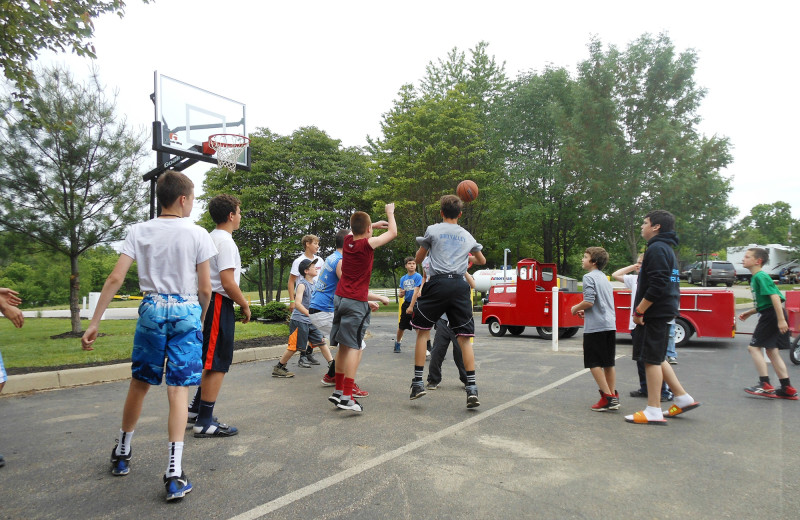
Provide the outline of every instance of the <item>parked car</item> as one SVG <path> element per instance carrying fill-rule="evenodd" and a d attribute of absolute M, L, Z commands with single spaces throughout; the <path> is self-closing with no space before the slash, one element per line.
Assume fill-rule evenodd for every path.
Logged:
<path fill-rule="evenodd" d="M 726 261 L 706 261 L 698 262 L 690 271 L 688 277 L 688 282 L 692 284 L 703 284 L 705 275 L 705 286 L 714 286 L 723 282 L 726 286 L 731 287 L 736 279 L 736 271 L 733 263 Z"/>
<path fill-rule="evenodd" d="M 692 269 L 699 265 L 701 263 L 699 262 L 694 262 L 686 267 L 686 269 L 681 271 L 679 274 L 679 278 L 685 280 L 689 280 L 689 275 Z"/>

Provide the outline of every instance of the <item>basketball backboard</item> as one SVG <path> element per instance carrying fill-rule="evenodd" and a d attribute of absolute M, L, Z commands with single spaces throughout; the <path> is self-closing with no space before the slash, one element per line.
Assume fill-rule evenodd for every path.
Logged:
<path fill-rule="evenodd" d="M 208 142 L 209 136 L 216 134 L 234 134 L 247 136 L 246 123 L 246 108 L 244 104 L 159 73 L 155 71 L 155 88 L 154 92 L 155 118 L 153 125 L 153 149 L 171 157 L 163 157 L 165 166 L 181 157 L 217 164 L 216 154 L 203 153 L 204 149 L 203 144 Z M 237 160 L 237 169 L 250 170 L 250 154 L 248 148 Z M 206 147 L 206 152 L 212 151 Z"/>

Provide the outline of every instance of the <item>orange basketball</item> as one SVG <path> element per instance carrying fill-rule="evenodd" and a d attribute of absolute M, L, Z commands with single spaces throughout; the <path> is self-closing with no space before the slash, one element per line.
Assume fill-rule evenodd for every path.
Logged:
<path fill-rule="evenodd" d="M 476 199 L 478 195 L 479 191 L 477 184 L 471 180 L 463 180 L 457 187 L 457 195 L 465 202 L 470 202 Z"/>

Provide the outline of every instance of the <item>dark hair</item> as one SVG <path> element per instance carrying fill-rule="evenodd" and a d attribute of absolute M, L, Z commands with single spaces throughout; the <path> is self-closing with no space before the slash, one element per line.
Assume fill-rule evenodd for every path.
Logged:
<path fill-rule="evenodd" d="M 213 221 L 217 224 L 222 224 L 228 221 L 230 214 L 235 214 L 238 207 L 240 207 L 241 203 L 239 199 L 229 194 L 221 194 L 216 196 L 209 201 L 208 209 Z"/>
<path fill-rule="evenodd" d="M 746 251 L 752 252 L 752 256 L 756 259 L 760 259 L 762 262 L 762 266 L 769 263 L 769 251 L 763 248 L 750 248 Z"/>
<path fill-rule="evenodd" d="M 404 266 L 408 263 L 411 262 L 415 262 L 415 257 L 408 256 L 404 258 L 403 264 Z"/>
<path fill-rule="evenodd" d="M 342 249 L 344 244 L 344 240 L 347 235 L 351 233 L 349 229 L 341 229 L 336 233 L 335 238 L 335 249 Z"/>
<path fill-rule="evenodd" d="M 463 202 L 457 195 L 446 195 L 440 198 L 441 211 L 444 217 L 449 219 L 458 218 L 462 212 L 463 208 Z"/>
<path fill-rule="evenodd" d="M 350 222 L 353 234 L 356 235 L 362 235 L 366 233 L 369 229 L 371 225 L 371 220 L 370 216 L 366 213 L 362 211 L 356 211 L 351 217 Z"/>
<path fill-rule="evenodd" d="M 158 201 L 162 208 L 170 206 L 181 196 L 192 196 L 194 189 L 194 183 L 184 174 L 171 169 L 160 175 L 157 181 L 156 194 Z"/>
<path fill-rule="evenodd" d="M 668 211 L 664 210 L 652 210 L 643 218 L 648 218 L 652 226 L 660 225 L 659 233 L 674 231 L 675 227 L 675 216 Z"/>
<path fill-rule="evenodd" d="M 609 255 L 605 249 L 601 247 L 589 247 L 585 249 L 585 253 L 590 255 L 590 260 L 594 263 L 598 270 L 602 270 L 608 263 L 609 259 Z"/>

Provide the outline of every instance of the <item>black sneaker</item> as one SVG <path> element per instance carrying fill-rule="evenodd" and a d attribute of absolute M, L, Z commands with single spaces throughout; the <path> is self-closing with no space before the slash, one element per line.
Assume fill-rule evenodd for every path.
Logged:
<path fill-rule="evenodd" d="M 476 385 L 469 385 L 465 388 L 467 395 L 467 408 L 474 408 L 480 406 L 478 398 L 478 391 Z"/>
<path fill-rule="evenodd" d="M 432 390 L 436 390 L 438 387 L 440 383 L 433 382 L 429 380 L 425 386 L 426 389 Z"/>
<path fill-rule="evenodd" d="M 310 368 L 312 367 L 312 363 L 307 359 L 307 356 L 303 355 L 305 356 L 301 356 L 298 362 L 298 366 L 301 367 L 306 368 Z"/>
<path fill-rule="evenodd" d="M 363 412 L 363 407 L 355 399 L 351 399 L 346 401 L 342 400 L 336 405 L 338 409 L 343 409 L 350 410 L 356 412 Z"/>
<path fill-rule="evenodd" d="M 341 394 L 339 394 L 333 393 L 332 395 L 328 397 L 329 401 L 337 407 L 341 400 Z"/>
<path fill-rule="evenodd" d="M 423 381 L 412 381 L 411 388 L 410 400 L 413 400 L 423 396 L 427 393 L 425 389 Z"/>
<path fill-rule="evenodd" d="M 166 500 L 169 501 L 183 498 L 187 494 L 192 491 L 193 486 L 183 471 L 179 477 L 175 476 L 167 478 L 165 474 L 163 477 L 166 491 Z"/>
<path fill-rule="evenodd" d="M 320 361 L 316 359 L 313 355 L 313 353 L 309 352 L 305 357 L 308 362 L 313 365 L 320 365 Z"/>
<path fill-rule="evenodd" d="M 119 476 L 126 476 L 130 471 L 130 462 L 132 454 L 132 447 L 127 455 L 117 455 L 116 452 L 117 444 L 113 447 L 110 461 L 112 465 L 111 471 L 112 475 Z"/>
<path fill-rule="evenodd" d="M 5 460 L 3 456 L 1 454 L 0 457 L 0 467 L 6 466 L 5 465 Z"/>

